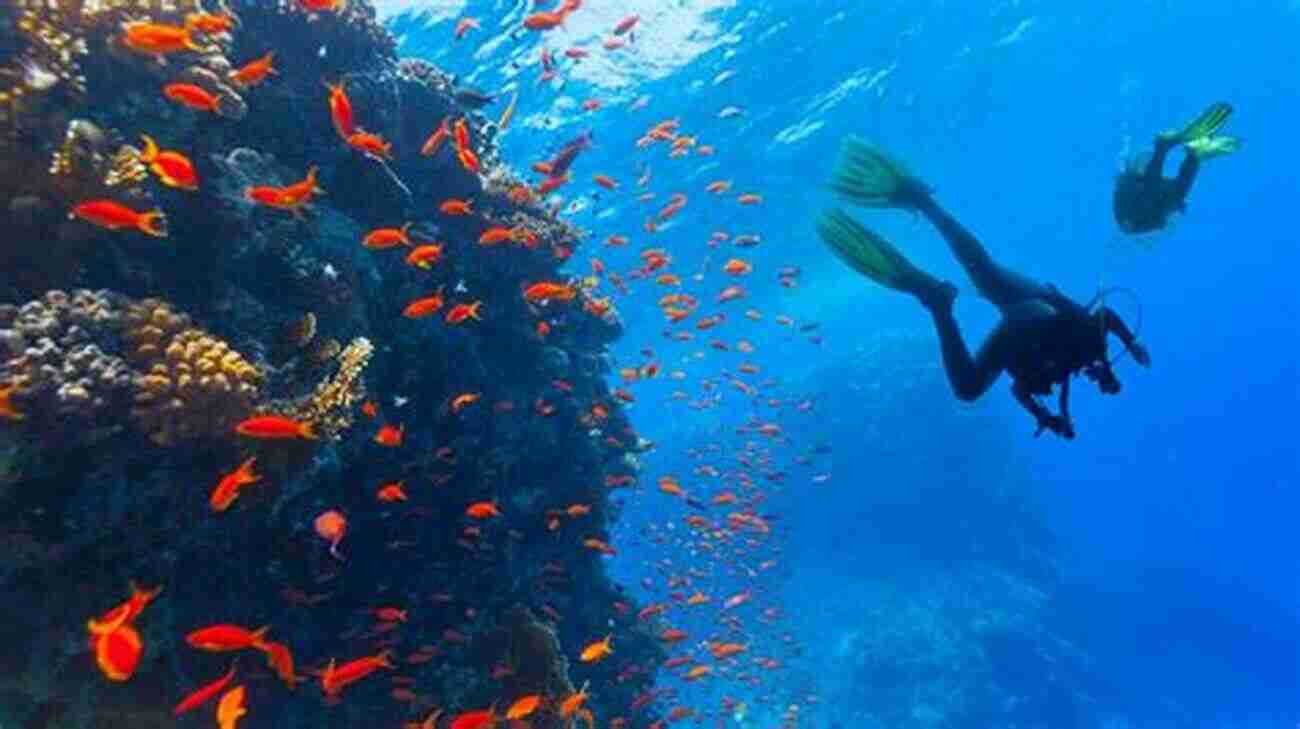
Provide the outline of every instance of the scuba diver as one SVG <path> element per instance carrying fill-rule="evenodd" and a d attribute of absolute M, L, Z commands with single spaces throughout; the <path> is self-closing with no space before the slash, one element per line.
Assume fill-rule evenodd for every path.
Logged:
<path fill-rule="evenodd" d="M 952 312 L 958 288 L 914 266 L 893 245 L 837 208 L 823 214 L 816 224 L 819 235 L 842 260 L 863 275 L 887 287 L 914 295 L 931 314 L 940 342 L 944 367 L 953 392 L 963 401 L 974 402 L 988 390 L 1004 370 L 1012 376 L 1014 397 L 1037 420 L 1036 436 L 1047 430 L 1069 440 L 1075 435 L 1068 404 L 1070 377 L 1081 373 L 1097 384 L 1103 394 L 1116 394 L 1121 390 L 1107 355 L 1107 334 L 1114 334 L 1142 367 L 1150 366 L 1149 355 L 1120 317 L 1107 307 L 1086 307 L 1061 294 L 1055 287 L 1033 281 L 996 263 L 978 240 L 935 201 L 928 186 L 909 174 L 903 166 L 860 140 L 848 138 L 831 183 L 832 189 L 850 202 L 861 206 L 906 209 L 922 214 L 940 232 L 978 290 L 1000 310 L 1003 318 L 972 358 Z M 1050 395 L 1054 386 L 1059 385 L 1059 413 L 1053 413 L 1039 399 Z"/>
<path fill-rule="evenodd" d="M 1199 170 L 1201 161 L 1234 152 L 1240 148 L 1240 140 L 1229 136 L 1214 136 L 1234 110 L 1230 104 L 1219 102 L 1209 107 L 1180 131 L 1165 131 L 1155 137 L 1152 156 L 1144 164 L 1139 160 L 1131 160 L 1117 177 L 1113 197 L 1113 210 L 1116 221 L 1122 231 L 1131 234 L 1147 233 L 1164 228 L 1172 213 L 1185 211 L 1187 196 Z M 1178 145 L 1184 146 L 1185 154 L 1176 177 L 1170 180 L 1163 177 L 1163 168 L 1168 154 Z"/>

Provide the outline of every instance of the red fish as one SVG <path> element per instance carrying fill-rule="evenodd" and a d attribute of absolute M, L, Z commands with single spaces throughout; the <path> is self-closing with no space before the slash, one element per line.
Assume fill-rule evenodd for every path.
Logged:
<path fill-rule="evenodd" d="M 165 215 L 159 210 L 144 212 L 138 212 L 110 200 L 93 200 L 78 204 L 71 211 L 72 216 L 110 230 L 124 230 L 131 229 L 156 237 L 167 237 L 166 222 Z"/>
<path fill-rule="evenodd" d="M 427 270 L 440 261 L 442 257 L 443 249 L 442 245 L 430 244 L 417 246 L 409 252 L 405 258 L 405 262 L 410 265 Z"/>
<path fill-rule="evenodd" d="M 374 442 L 380 445 L 388 447 L 398 447 L 402 445 L 404 438 L 404 426 L 401 424 L 394 426 L 390 424 L 384 424 L 374 437 Z"/>
<path fill-rule="evenodd" d="M 209 49 L 197 43 L 193 38 L 189 28 L 143 21 L 135 21 L 122 24 L 122 43 L 129 49 L 138 53 L 160 56 L 187 51 L 203 52 Z"/>
<path fill-rule="evenodd" d="M 224 690 L 232 681 L 235 675 L 235 668 L 233 665 L 225 675 L 210 683 L 192 692 L 176 705 L 173 712 L 174 716 L 178 716 L 202 705 L 214 698 Z"/>
<path fill-rule="evenodd" d="M 105 634 L 91 636 L 91 645 L 94 651 L 97 665 L 101 671 L 110 681 L 119 682 L 127 681 L 133 674 L 138 665 L 143 652 L 143 644 L 138 632 L 130 624 L 124 624 Z"/>
<path fill-rule="evenodd" d="M 336 696 L 347 686 L 366 677 L 375 671 L 384 668 L 393 670 L 397 667 L 389 661 L 389 653 L 385 651 L 375 655 L 359 658 L 336 667 L 336 661 L 332 659 L 322 675 L 321 680 L 322 689 L 327 696 Z"/>
<path fill-rule="evenodd" d="M 223 477 L 210 496 L 210 506 L 214 511 L 222 512 L 228 509 L 238 497 L 239 489 L 245 485 L 257 482 L 261 477 L 255 474 L 252 469 L 256 459 L 251 457 L 245 461 L 234 471 Z"/>
<path fill-rule="evenodd" d="M 145 148 L 140 154 L 140 161 L 148 167 L 166 186 L 193 191 L 199 188 L 198 175 L 191 161 L 179 152 L 160 150 L 155 141 L 147 135 L 141 135 Z"/>
<path fill-rule="evenodd" d="M 381 228 L 370 231 L 364 238 L 362 242 L 364 247 L 376 250 L 380 250 L 392 248 L 402 245 L 408 246 L 413 245 L 408 234 L 413 223 L 406 223 L 400 228 Z"/>
<path fill-rule="evenodd" d="M 414 319 L 422 318 L 433 314 L 440 310 L 444 304 L 441 287 L 439 290 L 430 296 L 415 300 L 409 303 L 403 311 L 403 315 L 407 318 Z"/>
<path fill-rule="evenodd" d="M 342 82 L 335 84 L 326 84 L 329 94 L 328 103 L 331 115 L 331 119 L 337 134 L 345 141 L 356 132 L 353 107 Z"/>
<path fill-rule="evenodd" d="M 313 439 L 318 438 L 311 423 L 301 422 L 280 416 L 270 415 L 249 417 L 235 426 L 235 432 L 241 435 L 262 439 L 292 439 L 296 438 Z"/>
<path fill-rule="evenodd" d="M 251 632 L 243 627 L 229 624 L 218 624 L 190 632 L 185 639 L 191 647 L 212 652 L 226 652 L 254 648 L 262 643 L 262 638 L 269 629 L 268 625 Z"/>
<path fill-rule="evenodd" d="M 165 97 L 190 109 L 215 113 L 220 113 L 221 105 L 219 97 L 203 88 L 194 84 L 182 83 L 172 83 L 163 87 L 163 93 Z"/>
<path fill-rule="evenodd" d="M 442 118 L 443 119 L 437 128 L 426 141 L 421 149 L 421 155 L 426 157 L 434 155 L 450 136 L 450 129 L 449 124 L 450 116 Z"/>
<path fill-rule="evenodd" d="M 459 324 L 464 322 L 469 319 L 480 321 L 481 319 L 479 313 L 482 301 L 477 301 L 467 304 L 458 304 L 448 311 L 445 317 L 446 324 Z"/>
<path fill-rule="evenodd" d="M 238 69 L 231 71 L 227 76 L 233 83 L 246 88 L 261 84 L 268 76 L 278 73 L 272 66 L 274 56 L 274 52 L 268 52 L 263 56 L 250 62 Z"/>

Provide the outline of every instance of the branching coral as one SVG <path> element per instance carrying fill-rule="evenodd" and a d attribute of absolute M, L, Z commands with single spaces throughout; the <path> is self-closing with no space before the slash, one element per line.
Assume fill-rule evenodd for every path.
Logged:
<path fill-rule="evenodd" d="M 299 421 L 312 423 L 317 434 L 326 437 L 334 437 L 351 426 L 355 406 L 366 394 L 361 376 L 373 353 L 373 344 L 367 338 L 356 338 L 338 354 L 339 369 L 333 376 L 319 383 L 312 393 L 296 400 L 271 403 L 264 409 Z"/>
<path fill-rule="evenodd" d="M 123 337 L 134 349 L 128 354 L 141 372 L 134 377 L 136 392 L 132 416 L 140 428 L 158 445 L 171 445 L 188 438 L 228 434 L 237 422 L 250 414 L 258 398 L 262 373 L 223 341 L 190 325 L 189 318 L 172 310 L 168 304 L 157 299 L 145 299 L 128 307 L 124 320 Z"/>

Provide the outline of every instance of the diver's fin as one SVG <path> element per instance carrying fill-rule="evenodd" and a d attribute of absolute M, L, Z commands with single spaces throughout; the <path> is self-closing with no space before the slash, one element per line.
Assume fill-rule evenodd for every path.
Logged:
<path fill-rule="evenodd" d="M 1185 147 L 1200 160 L 1204 160 L 1233 153 L 1240 149 L 1241 144 L 1239 138 L 1224 135 L 1222 136 L 1204 136 L 1186 142 Z"/>
<path fill-rule="evenodd" d="M 902 164 L 892 159 L 880 150 L 853 136 L 844 139 L 839 159 L 833 172 L 830 187 L 847 201 L 857 205 L 869 207 L 912 207 L 918 195 L 929 195 L 929 189 L 924 183 L 912 176 Z"/>
<path fill-rule="evenodd" d="M 1213 136 L 1227 121 L 1233 111 L 1231 104 L 1224 102 L 1216 102 L 1208 107 L 1181 130 L 1177 132 L 1166 132 L 1165 136 L 1178 143 L 1188 143 L 1199 139 Z"/>
<path fill-rule="evenodd" d="M 894 246 L 881 236 L 863 226 L 839 208 L 833 208 L 820 216 L 816 224 L 818 234 L 837 256 L 856 271 L 885 287 L 913 294 L 924 300 L 944 285 L 940 281 L 912 264 Z"/>

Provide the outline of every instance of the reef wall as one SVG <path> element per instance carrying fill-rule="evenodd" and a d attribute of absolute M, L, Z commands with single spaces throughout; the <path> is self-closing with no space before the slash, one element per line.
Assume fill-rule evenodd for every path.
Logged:
<path fill-rule="evenodd" d="M 496 124 L 456 101 L 445 74 L 421 61 L 401 60 L 367 2 L 350 2 L 342 12 L 309 12 L 295 2 L 230 1 L 235 27 L 203 36 L 200 49 L 159 56 L 132 52 L 122 41 L 127 22 L 180 25 L 200 9 L 192 0 L 20 1 L 1 9 L 0 44 L 15 49 L 0 69 L 0 391 L 12 412 L 0 424 L 0 726 L 13 727 L 171 726 L 174 701 L 229 668 L 231 658 L 187 646 L 186 633 L 215 623 L 270 627 L 269 636 L 291 647 L 305 684 L 287 688 L 258 655 L 238 659 L 252 727 L 419 721 L 437 707 L 449 715 L 538 692 L 552 700 L 532 720 L 541 727 L 563 724 L 556 703 L 590 679 L 588 707 L 605 723 L 646 689 L 661 654 L 650 624 L 636 625 L 634 605 L 606 575 L 598 545 L 612 519 L 606 478 L 635 472 L 638 440 L 604 382 L 606 345 L 621 333 L 617 317 L 574 301 L 540 308 L 520 295 L 534 281 L 564 280 L 558 269 L 583 236 L 531 200 L 493 149 Z M 131 582 L 164 590 L 136 621 L 145 652 L 129 682 L 105 681 L 87 643 L 86 622 L 124 600 Z M 97 227 L 68 214 L 82 202 L 102 199 L 166 214 L 166 238 Z M 312 677 L 329 663 L 388 650 L 396 666 L 327 702 Z M 324 84 L 343 84 L 360 126 L 392 144 L 391 160 L 360 152 L 339 138 Z M 402 251 L 368 249 L 361 242 L 367 231 L 409 223 L 412 238 L 443 245 L 443 259 L 426 270 L 407 264 Z M 426 157 L 419 150 L 439 119 L 465 119 L 482 171 L 471 174 L 448 152 Z M 252 203 L 249 186 L 290 186 L 314 167 L 325 194 L 297 213 Z M 193 160 L 197 190 L 163 185 L 145 157 L 143 134 Z M 235 433 L 237 422 L 267 412 L 312 424 L 319 439 L 261 441 Z M 451 306 L 480 301 L 479 320 L 403 317 L 406 303 L 436 292 Z M 211 509 L 208 496 L 223 476 L 251 456 L 258 477 L 225 512 Z M 611 620 L 619 625 L 618 660 L 591 665 L 572 663 L 584 645 L 608 633 Z M 216 99 L 211 113 L 178 106 L 159 90 L 178 81 L 198 87 Z M 230 71 L 273 51 L 275 74 L 255 85 L 240 86 Z M 478 236 L 492 225 L 528 231 L 527 244 L 481 245 Z M 330 510 L 347 518 L 337 559 L 316 520 Z M 473 215 L 449 217 L 438 206 L 450 198 L 473 201 Z M 468 504 L 495 502 L 502 516 L 480 520 L 465 515 Z M 376 490 L 401 481 L 407 501 L 381 502 Z M 381 426 L 401 424 L 400 447 L 376 442 Z M 405 622 L 376 620 L 374 610 L 389 605 L 407 610 Z M 581 519 L 554 516 L 573 503 L 592 507 Z M 452 399 L 469 392 L 479 400 L 453 408 Z M 642 712 L 628 726 L 654 721 Z"/>

